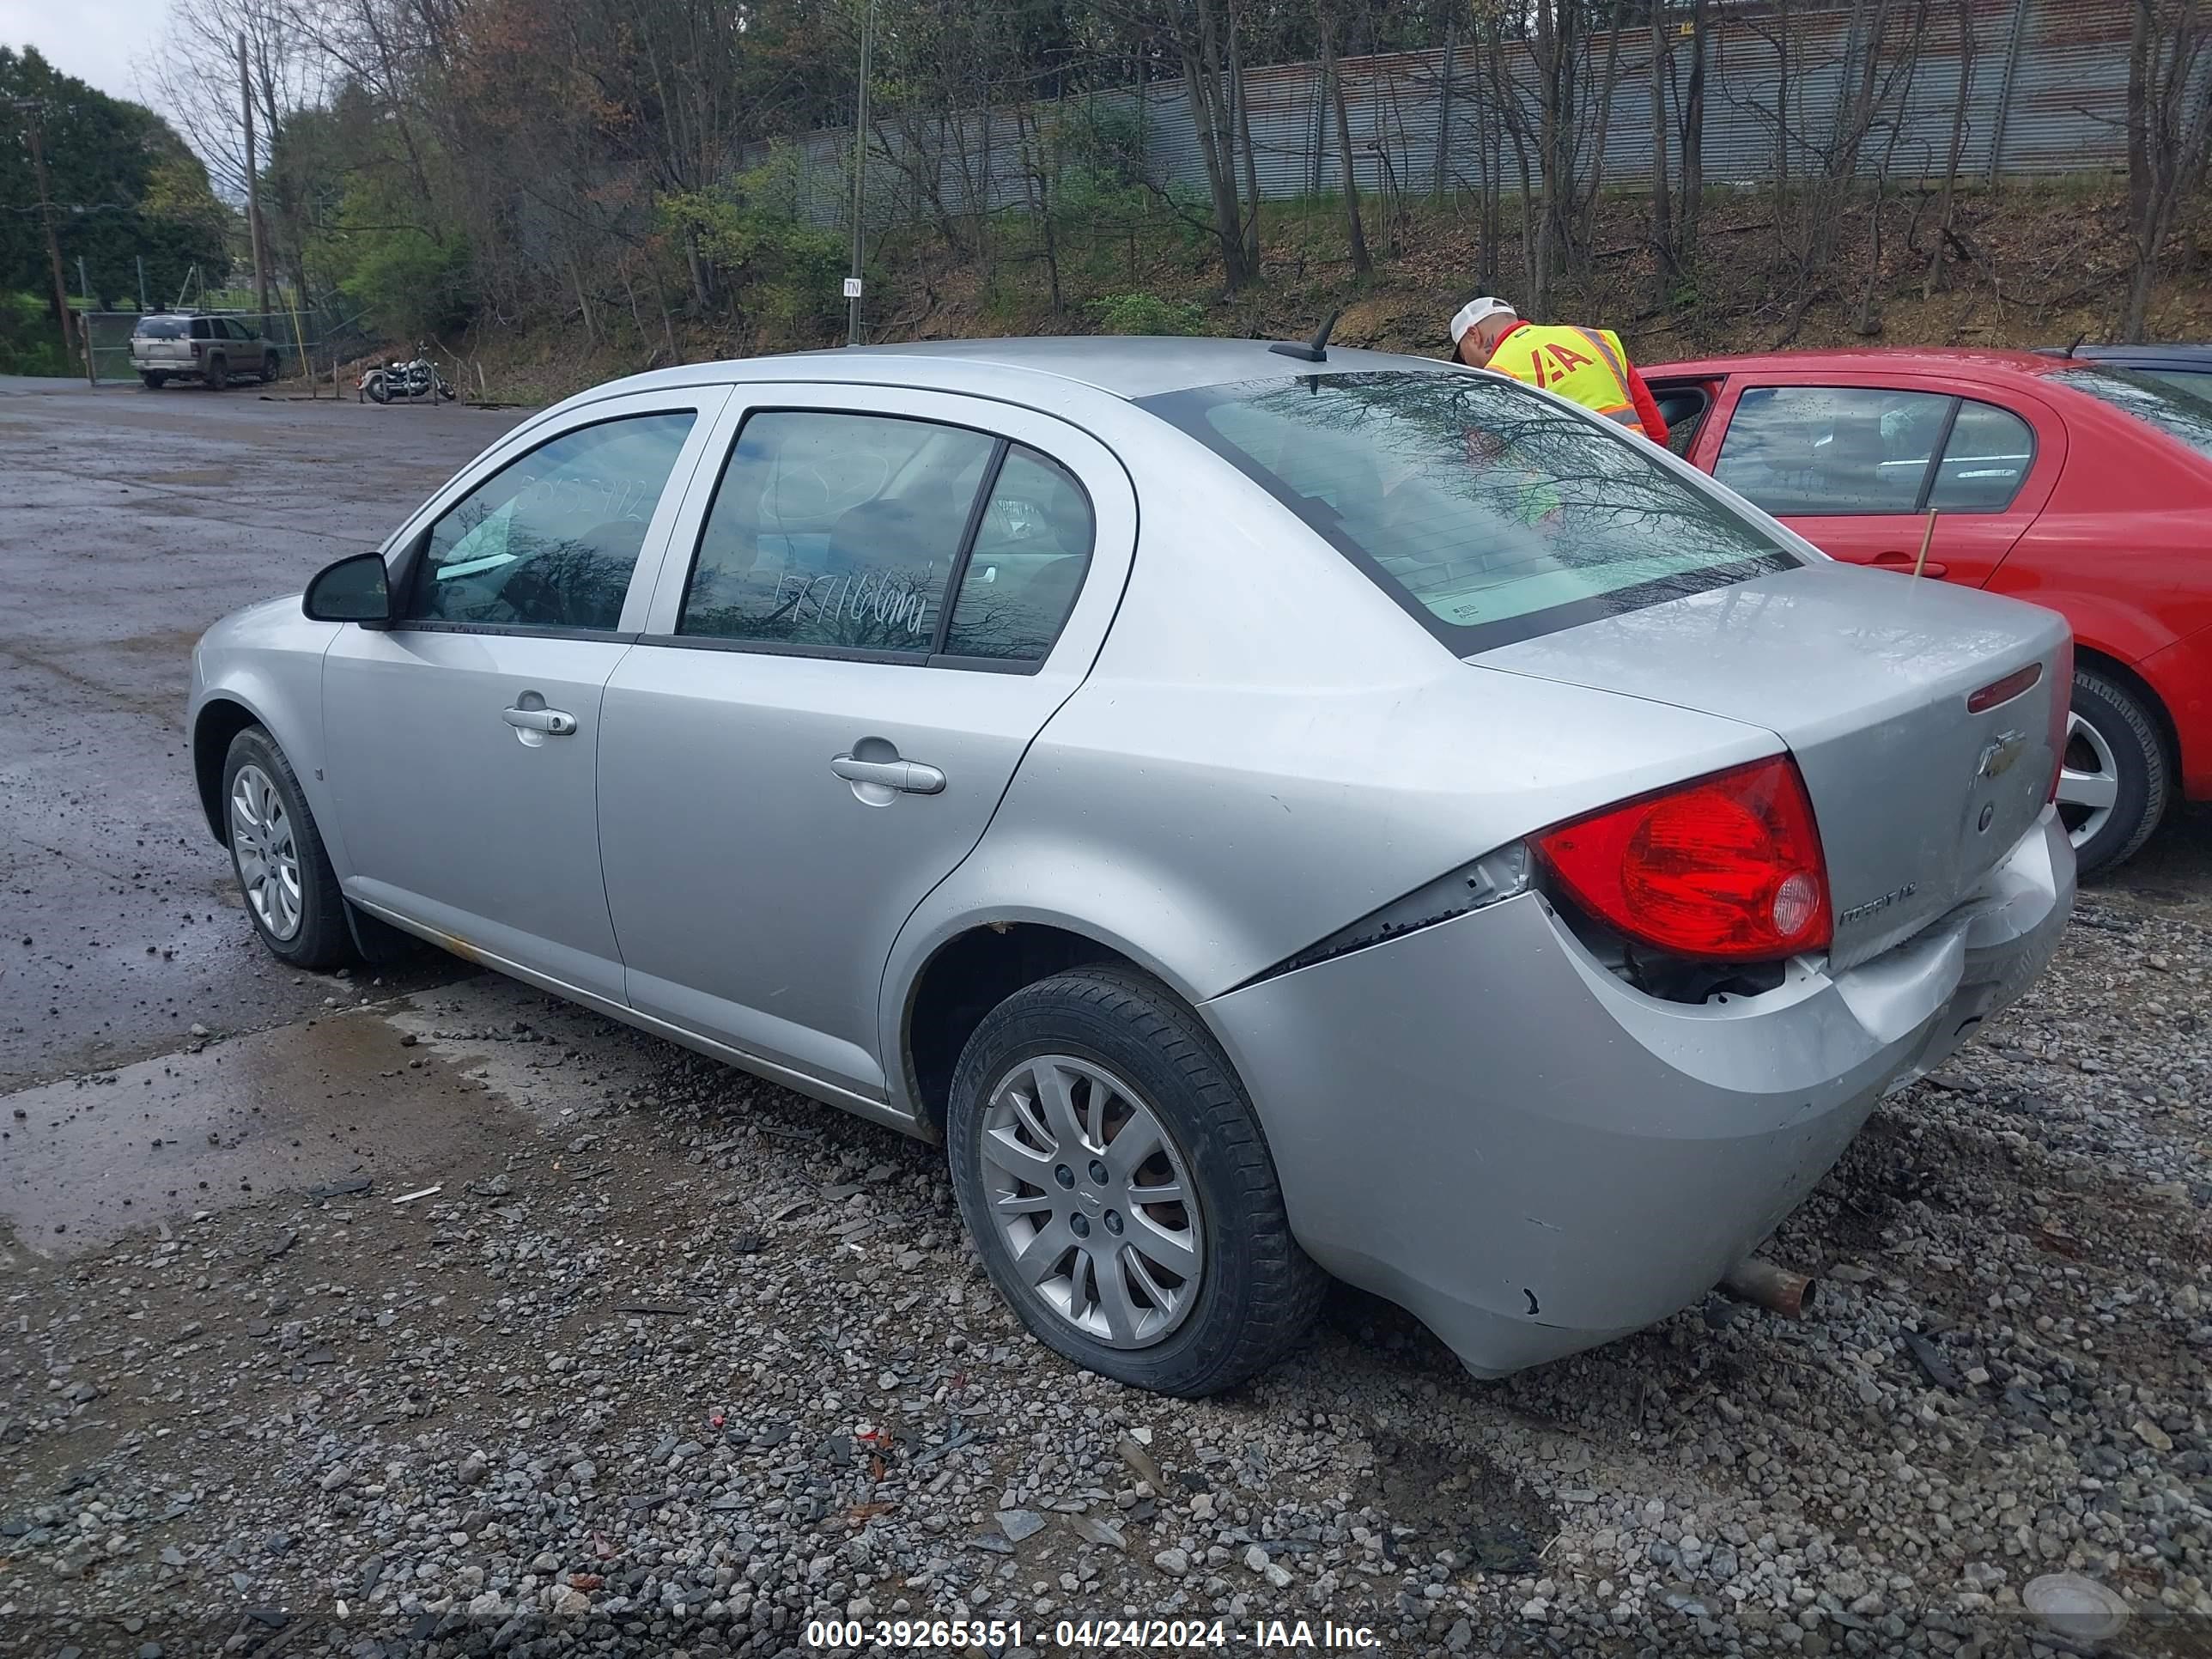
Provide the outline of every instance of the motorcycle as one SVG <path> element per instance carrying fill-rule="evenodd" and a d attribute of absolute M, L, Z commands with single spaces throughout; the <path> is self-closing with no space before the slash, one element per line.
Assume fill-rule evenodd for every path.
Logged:
<path fill-rule="evenodd" d="M 368 370 L 357 382 L 357 402 L 364 398 L 382 405 L 398 400 L 416 401 L 427 398 L 451 401 L 459 395 L 429 357 L 427 343 L 418 343 L 416 357 L 409 362 L 389 362 Z"/>

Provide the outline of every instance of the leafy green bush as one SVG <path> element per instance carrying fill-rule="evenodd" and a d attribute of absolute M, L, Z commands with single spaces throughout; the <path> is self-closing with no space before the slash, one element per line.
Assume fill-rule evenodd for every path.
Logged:
<path fill-rule="evenodd" d="M 816 337 L 833 329 L 844 314 L 841 278 L 848 273 L 848 247 L 842 234 L 804 220 L 795 151 L 778 144 L 763 164 L 738 175 L 726 185 L 666 195 L 659 203 L 664 225 L 690 239 L 729 290 L 738 312 L 750 319 L 770 322 L 799 337 Z"/>
<path fill-rule="evenodd" d="M 48 305 L 32 294 L 0 291 L 0 374 L 32 376 L 68 376 L 82 371 L 62 349 L 58 329 Z"/>
<path fill-rule="evenodd" d="M 437 237 L 419 230 L 409 228 L 357 238 L 350 270 L 338 285 L 347 298 L 362 309 L 373 329 L 393 338 L 440 334 L 465 325 L 474 308 L 475 291 L 471 252 L 465 239 Z"/>
<path fill-rule="evenodd" d="M 1069 174 L 1082 173 L 1097 188 L 1110 190 L 1143 187 L 1145 143 L 1141 116 L 1136 112 L 1091 106 L 1066 106 L 1049 134 L 1062 169 L 1064 189 Z"/>
<path fill-rule="evenodd" d="M 1091 302 L 1089 307 L 1102 332 L 1116 335 L 1187 335 L 1200 332 L 1205 325 L 1205 307 L 1195 302 L 1170 302 L 1147 292 L 1109 295 Z"/>

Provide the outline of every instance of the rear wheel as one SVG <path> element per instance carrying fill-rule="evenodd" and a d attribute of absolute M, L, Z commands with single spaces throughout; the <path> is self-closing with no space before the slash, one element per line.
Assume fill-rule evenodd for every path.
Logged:
<path fill-rule="evenodd" d="M 228 372 L 227 359 L 219 354 L 209 358 L 203 378 L 209 390 L 222 390 L 228 386 Z"/>
<path fill-rule="evenodd" d="M 2161 820 L 2172 796 L 2173 780 L 2164 738 L 2154 715 L 2132 690 L 2089 668 L 2075 672 L 2069 726 L 2057 793 L 2059 811 L 2075 848 L 2078 871 L 2082 876 L 2116 866 L 2136 853 Z"/>
<path fill-rule="evenodd" d="M 269 950 L 285 962 L 307 969 L 331 968 L 352 961 L 355 952 L 338 884 L 292 767 L 265 728 L 249 726 L 234 738 L 226 757 L 223 780 L 226 834 L 240 887 L 257 932 Z"/>
<path fill-rule="evenodd" d="M 955 1075 L 947 1118 L 947 1149 L 958 1206 L 994 1283 L 1034 1335 L 1077 1364 L 1132 1386 L 1192 1398 L 1229 1389 L 1273 1364 L 1307 1334 L 1327 1279 L 1292 1239 L 1272 1158 L 1250 1105 L 1227 1061 L 1195 1015 L 1162 985 L 1131 970 L 1101 966 L 1072 970 L 1019 990 L 985 1018 L 964 1048 Z"/>
<path fill-rule="evenodd" d="M 387 404 L 391 401 L 392 392 L 387 380 L 380 376 L 369 380 L 366 389 L 370 400 L 380 405 Z"/>
<path fill-rule="evenodd" d="M 165 374 L 153 371 L 142 371 L 141 375 L 142 382 L 149 390 L 161 390 L 166 384 L 168 377 Z"/>

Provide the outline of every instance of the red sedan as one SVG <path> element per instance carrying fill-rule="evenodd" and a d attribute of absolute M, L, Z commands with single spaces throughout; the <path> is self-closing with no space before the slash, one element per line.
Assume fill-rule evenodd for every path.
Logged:
<path fill-rule="evenodd" d="M 2057 609 L 2070 623 L 2076 639 L 2071 733 L 2058 796 L 2084 873 L 2134 854 L 2174 799 L 2212 800 L 2212 404 L 2148 374 L 2027 353 L 1863 349 L 1790 352 L 1668 364 L 1645 371 L 1680 453 L 1838 559 L 1990 589 Z"/>

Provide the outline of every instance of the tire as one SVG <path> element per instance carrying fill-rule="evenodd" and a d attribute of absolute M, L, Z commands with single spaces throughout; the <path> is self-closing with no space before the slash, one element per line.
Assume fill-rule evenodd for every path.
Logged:
<path fill-rule="evenodd" d="M 298 968 L 320 969 L 347 964 L 356 958 L 339 886 L 294 770 L 267 730 L 257 726 L 240 731 L 229 745 L 223 769 L 225 837 L 249 916 L 265 946 L 279 958 Z M 294 879 L 283 880 L 283 864 L 289 853 Z M 264 857 L 250 862 L 247 848 L 262 848 Z"/>
<path fill-rule="evenodd" d="M 166 374 L 152 371 L 142 371 L 141 375 L 142 382 L 147 389 L 158 391 L 163 388 L 168 378 Z"/>
<path fill-rule="evenodd" d="M 1273 1163 L 1250 1103 L 1228 1061 L 1194 1012 L 1159 983 L 1132 969 L 1103 966 L 1070 970 L 1019 990 L 986 1016 L 965 1046 L 956 1070 L 945 1125 L 948 1155 L 958 1206 L 994 1284 L 1033 1335 L 1075 1364 L 1133 1387 L 1191 1399 L 1228 1390 L 1271 1365 L 1306 1337 L 1328 1280 L 1292 1238 Z M 1131 1188 L 1103 1161 L 1142 1123 L 1159 1131 L 1162 1149 L 1137 1165 L 1146 1191 L 1180 1180 L 1196 1203 L 1131 1203 L 1125 1220 L 1115 1200 Z M 1110 1084 L 1106 1102 L 1103 1137 L 1080 1121 L 1097 1107 L 1097 1079 L 1076 1079 L 1064 1121 L 1088 1143 L 1067 1158 L 1068 1134 L 1049 1135 L 1049 1107 L 1022 1117 L 1018 1103 L 1051 1096 L 1042 1070 L 1066 1078 L 1087 1066 Z M 1182 1241 L 1198 1271 L 1154 1298 L 1173 1276 L 1148 1257 L 1140 1275 L 1123 1265 L 1147 1249 L 1147 1241 Z M 1085 1267 L 1085 1250 L 1098 1251 L 1114 1280 L 1128 1290 L 1118 1323 L 1108 1315 L 1097 1267 Z M 1034 1246 L 1037 1263 L 1066 1239 L 1035 1285 L 1017 1263 L 1017 1252 Z M 994 1200 L 1028 1206 L 1002 1221 Z M 1042 1177 L 1032 1184 L 1009 1172 L 1012 1164 Z"/>
<path fill-rule="evenodd" d="M 2059 791 L 2060 811 L 2075 845 L 2078 874 L 2085 876 L 2116 866 L 2135 854 L 2160 823 L 2174 795 L 2173 769 L 2161 729 L 2154 714 L 2132 690 L 2093 669 L 2081 668 L 2074 676 L 2069 735 Z"/>
<path fill-rule="evenodd" d="M 391 401 L 392 394 L 388 382 L 380 377 L 370 381 L 367 388 L 368 395 L 371 401 L 380 405 L 387 405 Z"/>
<path fill-rule="evenodd" d="M 258 376 L 260 383 L 265 385 L 272 383 L 277 379 L 280 370 L 278 353 L 273 349 L 265 349 Z"/>
<path fill-rule="evenodd" d="M 217 354 L 208 360 L 203 379 L 206 387 L 213 392 L 226 389 L 228 382 L 228 368 L 226 356 Z"/>

